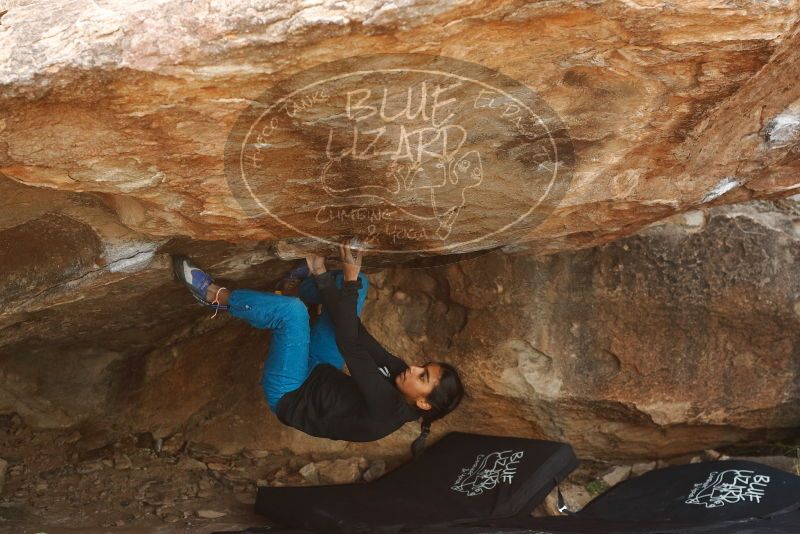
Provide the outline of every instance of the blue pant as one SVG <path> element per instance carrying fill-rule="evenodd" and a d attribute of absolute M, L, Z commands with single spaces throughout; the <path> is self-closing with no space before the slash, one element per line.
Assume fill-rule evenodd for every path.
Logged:
<path fill-rule="evenodd" d="M 283 395 L 300 387 L 317 364 L 326 363 L 342 370 L 345 363 L 336 343 L 334 326 L 329 313 L 324 307 L 313 328 L 310 328 L 308 311 L 303 301 L 310 304 L 321 304 L 321 298 L 312 275 L 301 282 L 299 298 L 274 293 L 243 289 L 232 290 L 229 297 L 229 310 L 232 315 L 246 321 L 256 328 L 273 330 L 262 374 L 261 383 L 267 402 L 274 413 L 278 402 Z M 361 273 L 357 276 L 362 280 L 362 287 L 358 292 L 357 313 L 360 317 L 367 296 L 368 280 L 365 274 Z M 342 270 L 335 270 L 334 277 L 336 286 L 342 288 L 343 276 Z"/>

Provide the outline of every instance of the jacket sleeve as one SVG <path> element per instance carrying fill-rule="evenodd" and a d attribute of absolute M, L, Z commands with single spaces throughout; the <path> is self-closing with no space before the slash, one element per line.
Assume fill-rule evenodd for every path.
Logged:
<path fill-rule="evenodd" d="M 366 401 L 370 412 L 382 414 L 393 412 L 399 408 L 404 401 L 392 384 L 386 380 L 377 368 L 368 348 L 359 342 L 360 322 L 356 311 L 358 290 L 361 286 L 361 280 L 343 281 L 341 290 L 336 287 L 331 273 L 327 272 L 314 277 L 321 296 L 323 304 L 329 311 L 335 329 L 336 341 L 353 378 Z"/>
<path fill-rule="evenodd" d="M 364 326 L 359 319 L 359 328 L 358 343 L 366 348 L 376 365 L 388 367 L 389 371 L 392 375 L 396 374 L 405 370 L 409 366 L 401 359 L 394 355 L 383 347 L 369 332 Z"/>

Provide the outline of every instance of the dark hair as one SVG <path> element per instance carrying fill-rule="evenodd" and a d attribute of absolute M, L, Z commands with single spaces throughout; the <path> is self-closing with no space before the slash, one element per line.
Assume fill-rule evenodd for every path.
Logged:
<path fill-rule="evenodd" d="M 431 410 L 422 410 L 421 432 L 418 438 L 412 443 L 411 448 L 412 455 L 416 458 L 424 451 L 425 443 L 430 432 L 431 424 L 454 410 L 459 404 L 464 394 L 464 388 L 456 368 L 446 362 L 432 362 L 439 365 L 442 369 L 440 381 L 427 397 L 427 401 L 431 406 Z M 431 361 L 424 365 L 430 365 Z"/>

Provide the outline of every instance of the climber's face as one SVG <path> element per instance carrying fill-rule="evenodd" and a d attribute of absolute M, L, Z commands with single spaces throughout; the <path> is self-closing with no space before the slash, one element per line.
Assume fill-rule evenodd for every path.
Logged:
<path fill-rule="evenodd" d="M 440 365 L 436 363 L 429 363 L 422 366 L 411 366 L 402 373 L 398 374 L 395 378 L 395 384 L 397 388 L 406 398 L 411 403 L 424 410 L 428 410 L 432 407 L 427 403 L 427 397 L 430 393 L 438 384 L 441 378 L 442 373 L 442 369 Z"/>

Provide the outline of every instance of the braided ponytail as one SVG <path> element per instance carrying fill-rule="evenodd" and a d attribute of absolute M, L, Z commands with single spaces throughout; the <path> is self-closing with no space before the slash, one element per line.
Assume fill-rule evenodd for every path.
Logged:
<path fill-rule="evenodd" d="M 425 443 L 430 432 L 431 422 L 427 421 L 423 418 L 421 425 L 421 432 L 419 436 L 415 439 L 411 446 L 411 450 L 413 458 L 417 458 L 425 449 Z"/>
<path fill-rule="evenodd" d="M 449 364 L 442 362 L 436 362 L 442 369 L 442 374 L 439 383 L 427 397 L 427 401 L 431 406 L 431 410 L 425 410 L 421 415 L 421 432 L 411 445 L 412 457 L 416 458 L 424 452 L 426 441 L 430 433 L 432 423 L 448 414 L 458 406 L 464 394 L 464 388 L 456 368 Z"/>

